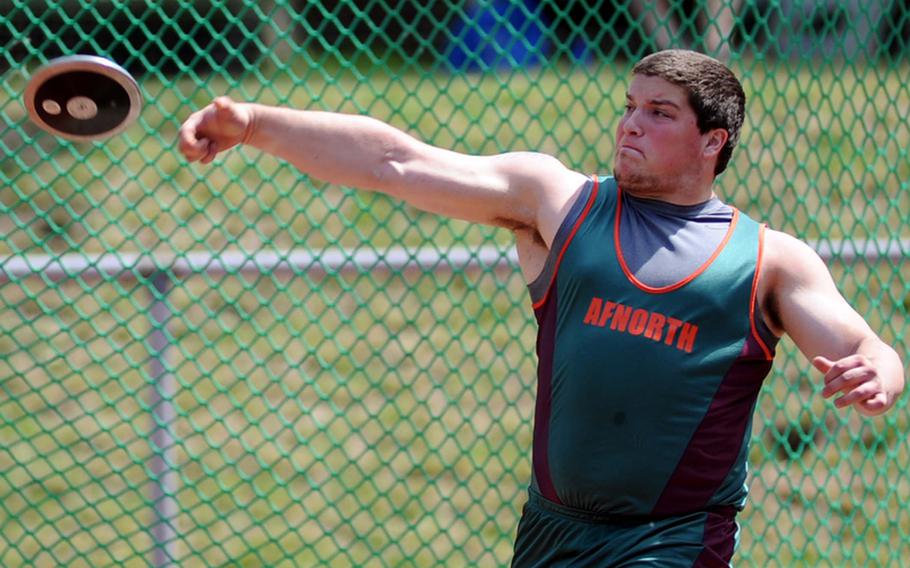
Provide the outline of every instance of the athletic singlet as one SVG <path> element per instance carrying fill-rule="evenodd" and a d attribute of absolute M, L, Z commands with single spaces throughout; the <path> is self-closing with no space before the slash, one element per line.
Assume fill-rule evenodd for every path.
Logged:
<path fill-rule="evenodd" d="M 595 514 L 649 516 L 667 516 L 718 507 L 743 508 L 746 496 L 746 461 L 754 406 L 762 381 L 770 370 L 775 338 L 769 333 L 760 333 L 754 314 L 756 282 L 761 253 L 761 225 L 735 210 L 719 243 L 705 261 L 667 285 L 644 284 L 631 270 L 618 240 L 624 197 L 612 177 L 602 177 L 588 183 L 558 233 L 543 275 L 529 286 L 538 323 L 538 398 L 535 412 L 532 491 L 557 504 Z"/>

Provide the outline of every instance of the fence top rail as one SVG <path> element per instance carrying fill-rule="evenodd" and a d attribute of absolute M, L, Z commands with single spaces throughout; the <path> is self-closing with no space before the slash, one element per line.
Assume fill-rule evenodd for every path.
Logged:
<path fill-rule="evenodd" d="M 378 271 L 443 270 L 481 268 L 515 268 L 518 263 L 517 253 L 513 247 L 506 249 L 488 245 L 483 247 L 418 248 L 394 247 L 382 250 L 330 248 L 316 251 L 297 249 L 282 251 L 267 250 L 254 253 L 231 251 L 216 253 L 201 251 L 166 255 L 146 253 L 104 253 L 98 254 L 68 253 L 61 255 L 33 254 L 0 256 L 0 282 L 40 275 L 48 280 L 100 277 L 134 278 L 164 272 L 180 277 L 196 274 L 228 274 L 274 272 L 299 273 L 317 275 L 373 272 Z M 872 261 L 888 260 L 896 262 L 910 257 L 910 239 L 879 239 L 875 240 L 829 240 L 808 242 L 824 260 L 851 263 L 861 259 Z"/>
<path fill-rule="evenodd" d="M 178 277 L 196 274 L 228 274 L 274 272 L 303 273 L 318 275 L 360 272 L 425 270 L 444 270 L 485 267 L 498 268 L 517 266 L 518 257 L 514 248 L 505 249 L 490 245 L 481 247 L 417 248 L 395 247 L 382 250 L 333 248 L 314 251 L 298 249 L 284 251 L 266 250 L 254 253 L 231 251 L 213 253 L 202 251 L 166 255 L 146 253 L 106 253 L 96 254 L 68 253 L 61 255 L 34 254 L 0 256 L 0 282 L 39 275 L 51 280 L 79 277 L 109 277 L 132 278 L 166 272 Z"/>

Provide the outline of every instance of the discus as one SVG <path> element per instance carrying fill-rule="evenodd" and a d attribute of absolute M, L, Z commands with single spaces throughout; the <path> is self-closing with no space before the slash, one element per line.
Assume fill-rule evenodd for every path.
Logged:
<path fill-rule="evenodd" d="M 39 128 L 62 138 L 75 141 L 92 141 L 105 139 L 119 133 L 128 127 L 139 115 L 143 101 L 139 86 L 130 73 L 120 66 L 106 58 L 90 55 L 72 55 L 53 59 L 35 71 L 28 81 L 25 91 L 25 105 L 30 118 Z"/>

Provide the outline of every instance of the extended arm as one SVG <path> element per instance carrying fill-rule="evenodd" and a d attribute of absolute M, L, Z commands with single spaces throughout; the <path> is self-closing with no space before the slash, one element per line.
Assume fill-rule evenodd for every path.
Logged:
<path fill-rule="evenodd" d="M 293 164 L 304 173 L 327 182 L 381 192 L 403 200 L 420 209 L 450 217 L 534 233 L 548 246 L 552 241 L 569 201 L 587 178 L 566 168 L 555 158 L 538 153 L 519 152 L 488 156 L 471 156 L 428 145 L 383 122 L 364 116 L 237 103 L 221 96 L 207 107 L 191 115 L 180 128 L 180 151 L 191 161 L 211 162 L 218 153 L 241 143 L 255 147 Z"/>
<path fill-rule="evenodd" d="M 904 387 L 904 367 L 897 353 L 877 336 L 862 317 L 849 305 L 837 289 L 825 264 L 811 248 L 796 239 L 775 231 L 768 231 L 766 244 L 767 248 L 766 285 L 769 311 L 782 332 L 788 333 L 797 346 L 825 376 L 823 394 L 826 398 L 837 396 L 834 402 L 837 407 L 855 406 L 857 410 L 866 415 L 878 415 L 891 408 Z"/>

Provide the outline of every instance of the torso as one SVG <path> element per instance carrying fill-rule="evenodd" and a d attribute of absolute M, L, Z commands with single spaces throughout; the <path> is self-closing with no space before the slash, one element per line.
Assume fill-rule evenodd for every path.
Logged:
<path fill-rule="evenodd" d="M 537 277 L 529 286 L 540 328 L 538 355 L 540 366 L 538 408 L 535 419 L 534 486 L 544 496 L 571 507 L 617 514 L 655 514 L 715 505 L 737 505 L 744 496 L 742 485 L 748 424 L 758 387 L 770 366 L 771 351 L 750 323 L 760 228 L 752 221 L 715 203 L 706 208 L 723 233 L 715 246 L 686 246 L 694 257 L 668 269 L 647 270 L 648 246 L 634 250 L 615 245 L 621 222 L 621 198 L 611 178 L 604 178 L 601 196 L 590 186 L 583 190 L 555 236 Z M 687 446 L 706 444 L 724 456 L 716 464 L 687 464 L 692 455 Z M 712 486 L 694 499 L 684 495 L 692 487 L 691 475 L 695 475 L 695 487 Z M 682 222 L 670 241 L 690 233 Z M 700 467 L 718 475 L 704 483 Z M 673 263 L 663 251 L 661 261 Z M 636 273 L 651 282 L 639 282 Z"/>

